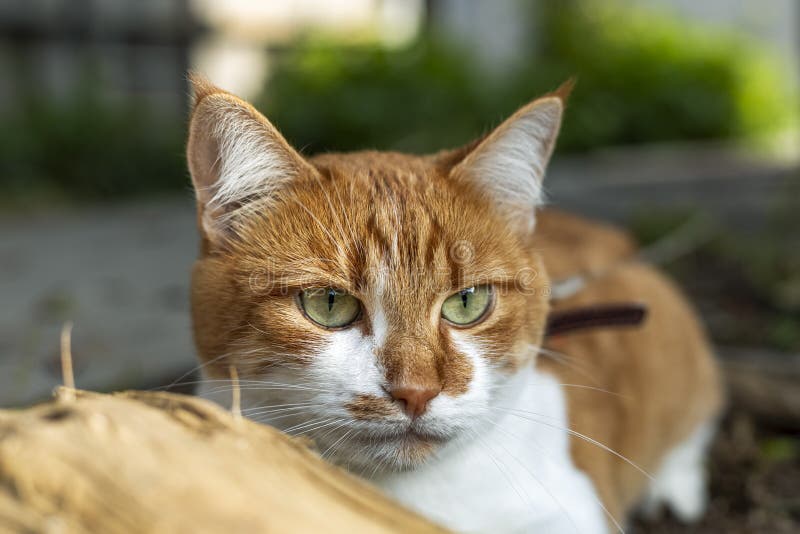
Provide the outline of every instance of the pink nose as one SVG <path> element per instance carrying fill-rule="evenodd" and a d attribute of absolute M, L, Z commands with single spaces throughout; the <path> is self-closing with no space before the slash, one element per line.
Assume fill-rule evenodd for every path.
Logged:
<path fill-rule="evenodd" d="M 413 419 L 419 417 L 425 412 L 428 403 L 440 393 L 441 387 L 411 387 L 400 387 L 391 389 L 390 393 L 393 398 L 403 404 L 405 412 Z"/>

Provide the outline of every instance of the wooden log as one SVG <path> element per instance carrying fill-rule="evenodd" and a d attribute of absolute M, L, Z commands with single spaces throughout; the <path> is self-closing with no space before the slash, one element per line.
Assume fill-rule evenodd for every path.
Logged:
<path fill-rule="evenodd" d="M 116 533 L 245 532 L 444 532 L 440 528 L 399 506 L 368 485 L 320 459 L 305 444 L 271 428 L 238 418 L 203 399 L 161 392 L 129 392 L 107 395 L 63 389 L 54 401 L 23 410 L 0 410 L 0 532 Z"/>

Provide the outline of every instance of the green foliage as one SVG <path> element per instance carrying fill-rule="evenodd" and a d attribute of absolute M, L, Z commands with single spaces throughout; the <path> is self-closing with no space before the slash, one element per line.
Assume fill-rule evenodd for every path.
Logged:
<path fill-rule="evenodd" d="M 482 134 L 530 98 L 551 90 L 573 75 L 579 80 L 569 105 L 559 147 L 563 150 L 586 150 L 603 145 L 748 136 L 782 128 L 797 119 L 797 109 L 771 56 L 746 39 L 703 28 L 692 28 L 672 17 L 600 2 L 564 0 L 537 3 L 535 42 L 523 45 L 520 64 L 505 74 L 489 79 L 468 54 L 427 34 L 407 48 L 397 50 L 306 40 L 285 51 L 278 59 L 271 79 L 257 103 L 291 140 L 308 152 L 373 148 L 423 152 L 461 145 Z M 166 119 L 130 97 L 110 103 L 91 77 L 67 98 L 52 101 L 31 87 L 21 91 L 13 109 L 0 115 L 0 179 L 4 188 L 4 200 L 46 196 L 76 199 L 101 199 L 183 187 L 188 183 L 183 158 L 183 125 L 173 113 Z"/>
<path fill-rule="evenodd" d="M 800 440 L 789 436 L 779 436 L 762 440 L 759 444 L 762 457 L 770 462 L 786 462 L 796 460 L 800 454 Z"/>
<path fill-rule="evenodd" d="M 547 28 L 542 65 L 535 68 L 550 76 L 575 72 L 580 81 L 572 103 L 572 122 L 566 122 L 564 144 L 570 148 L 585 149 L 600 145 L 659 141 L 725 138 L 747 136 L 782 127 L 796 117 L 796 105 L 773 56 L 749 39 L 719 30 L 689 24 L 667 14 L 609 3 L 572 1 L 565 4 L 548 3 L 544 15 L 543 27 Z"/>
<path fill-rule="evenodd" d="M 91 84 L 85 84 L 62 100 L 55 101 L 33 91 L 25 92 L 14 109 L 0 117 L 3 127 L 0 131 L 0 173 L 6 198 L 21 202 L 28 198 L 76 199 L 80 200 L 103 199 L 154 191 L 179 188 L 186 185 L 185 163 L 182 153 L 183 138 L 182 125 L 170 123 L 156 116 L 145 107 L 130 100 L 114 103 L 106 101 Z"/>
<path fill-rule="evenodd" d="M 346 46 L 328 42 L 302 41 L 282 56 L 259 103 L 290 140 L 311 151 L 372 148 L 428 151 L 461 144 L 480 134 L 532 97 L 552 89 L 574 75 L 579 81 L 570 103 L 560 143 L 561 150 L 584 150 L 604 145 L 677 140 L 714 139 L 748 136 L 782 127 L 793 118 L 788 91 L 769 55 L 745 39 L 719 31 L 688 27 L 685 22 L 663 14 L 595 2 L 547 2 L 537 14 L 537 27 L 542 29 L 528 48 L 540 51 L 497 80 L 486 81 L 467 54 L 428 35 L 404 50 L 388 50 L 375 46 Z"/>
<path fill-rule="evenodd" d="M 485 124 L 487 96 L 464 63 L 464 57 L 432 40 L 425 40 L 408 49 L 393 51 L 374 46 L 342 47 L 331 43 L 305 42 L 285 53 L 259 105 L 292 142 L 311 151 L 368 149 L 426 150 L 431 147 L 454 145 L 464 142 Z"/>

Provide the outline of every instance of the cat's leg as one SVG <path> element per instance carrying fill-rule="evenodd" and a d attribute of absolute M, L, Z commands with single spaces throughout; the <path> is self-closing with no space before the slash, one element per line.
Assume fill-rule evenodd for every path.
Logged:
<path fill-rule="evenodd" d="M 680 521 L 693 522 L 699 520 L 705 512 L 708 498 L 707 491 L 707 475 L 705 467 L 705 458 L 716 429 L 716 421 L 706 421 L 698 426 L 687 439 L 677 445 L 668 453 L 650 486 L 642 508 L 646 516 L 653 517 L 657 515 L 662 505 L 667 506 Z"/>

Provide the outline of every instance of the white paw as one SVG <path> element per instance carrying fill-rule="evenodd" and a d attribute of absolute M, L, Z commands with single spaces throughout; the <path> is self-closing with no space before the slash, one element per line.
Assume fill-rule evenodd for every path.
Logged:
<path fill-rule="evenodd" d="M 701 518 L 705 510 L 707 502 L 706 485 L 706 478 L 701 464 L 694 466 L 681 466 L 679 470 L 674 470 L 662 479 L 660 486 L 661 501 L 669 507 L 678 519 L 684 522 L 694 522 Z"/>
<path fill-rule="evenodd" d="M 655 517 L 663 504 L 669 507 L 676 517 L 683 522 L 693 522 L 699 520 L 704 514 L 708 500 L 707 491 L 707 478 L 704 466 L 705 455 L 715 426 L 709 423 L 697 428 L 689 438 L 669 452 L 650 487 L 643 506 L 643 512 L 646 516 Z"/>

